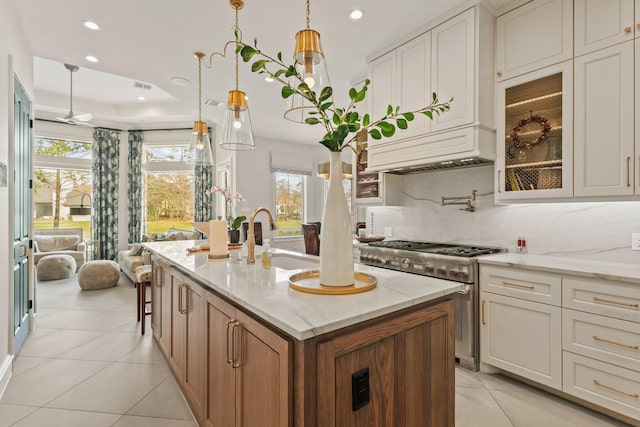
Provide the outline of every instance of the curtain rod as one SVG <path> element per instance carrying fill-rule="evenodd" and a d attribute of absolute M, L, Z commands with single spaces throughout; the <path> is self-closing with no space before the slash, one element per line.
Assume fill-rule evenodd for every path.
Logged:
<path fill-rule="evenodd" d="M 38 121 L 54 123 L 67 125 L 76 126 L 62 121 L 46 119 L 38 118 L 33 119 L 37 121 Z M 110 128 L 99 126 L 93 126 L 91 127 L 98 128 L 113 131 L 123 132 L 123 130 L 121 129 Z"/>

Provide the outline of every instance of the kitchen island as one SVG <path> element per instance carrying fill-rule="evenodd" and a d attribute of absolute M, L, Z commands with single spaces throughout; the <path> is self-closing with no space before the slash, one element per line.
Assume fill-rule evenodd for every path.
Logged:
<path fill-rule="evenodd" d="M 210 260 L 207 253 L 187 253 L 194 241 L 146 243 L 146 247 L 152 251 L 153 276 L 152 289 L 152 327 L 155 340 L 166 357 L 199 423 L 210 426 L 454 426 L 454 368 L 453 303 L 449 295 L 462 289 L 460 285 L 453 282 L 359 265 L 355 270 L 374 275 L 378 280 L 378 287 L 362 294 L 329 296 L 301 293 L 289 288 L 288 279 L 298 268 L 309 269 L 317 265 L 319 258 L 281 250 L 273 250 L 272 268 L 268 270 L 236 259 Z"/>

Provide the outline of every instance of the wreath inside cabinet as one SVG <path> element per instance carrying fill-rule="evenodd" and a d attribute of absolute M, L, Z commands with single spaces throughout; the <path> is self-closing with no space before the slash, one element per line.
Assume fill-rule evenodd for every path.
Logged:
<path fill-rule="evenodd" d="M 548 119 L 539 115 L 530 112 L 530 116 L 519 121 L 517 125 L 514 127 L 510 136 L 511 143 L 518 148 L 524 148 L 528 149 L 536 145 L 548 140 L 548 135 L 551 129 L 551 126 Z M 523 140 L 521 137 L 521 133 L 524 128 L 532 123 L 540 125 L 540 133 L 536 139 L 532 140 Z"/>

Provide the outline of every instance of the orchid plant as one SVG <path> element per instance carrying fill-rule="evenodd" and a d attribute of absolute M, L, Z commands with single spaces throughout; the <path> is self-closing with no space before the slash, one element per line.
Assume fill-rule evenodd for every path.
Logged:
<path fill-rule="evenodd" d="M 246 216 L 239 216 L 234 218 L 231 214 L 231 205 L 233 200 L 237 200 L 245 206 L 247 205 L 247 202 L 243 195 L 239 193 L 233 193 L 229 191 L 229 189 L 224 186 L 217 186 L 217 185 L 205 190 L 205 195 L 212 195 L 217 193 L 223 196 L 225 204 L 225 211 L 226 217 L 228 221 L 228 228 L 231 230 L 235 230 L 239 229 L 240 225 L 247 219 Z"/>
<path fill-rule="evenodd" d="M 277 53 L 275 58 L 259 50 L 255 38 L 253 46 L 242 41 L 239 33 L 236 29 L 236 52 L 240 54 L 244 62 L 248 62 L 257 57 L 250 66 L 253 73 L 267 74 L 282 85 L 281 96 L 286 99 L 296 94 L 303 97 L 312 104 L 315 111 L 310 112 L 310 117 L 306 118 L 305 123 L 311 125 L 323 125 L 326 132 L 320 143 L 333 152 L 341 152 L 346 146 L 357 152 L 357 147 L 352 146 L 364 132 L 376 140 L 393 136 L 397 128 L 402 129 L 408 129 L 408 123 L 414 120 L 416 114 L 423 114 L 430 119 L 450 109 L 449 102 L 441 103 L 434 92 L 428 105 L 413 111 L 401 112 L 399 106 L 394 107 L 390 104 L 384 116 L 373 121 L 369 114 L 360 115 L 355 109 L 356 105 L 364 100 L 370 83 L 368 78 L 359 90 L 353 87 L 349 89 L 348 93 L 350 101 L 346 108 L 337 108 L 333 102 L 333 90 L 331 86 L 325 86 L 318 94 L 309 87 L 294 65 L 286 65 L 283 61 L 281 52 Z"/>

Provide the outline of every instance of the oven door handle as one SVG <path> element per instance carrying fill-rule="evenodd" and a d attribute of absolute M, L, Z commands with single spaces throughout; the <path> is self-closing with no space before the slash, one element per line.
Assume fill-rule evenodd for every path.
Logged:
<path fill-rule="evenodd" d="M 463 285 L 463 289 L 458 290 L 457 293 L 463 295 L 468 295 L 471 290 L 471 285 L 465 285 L 467 284 Z"/>

